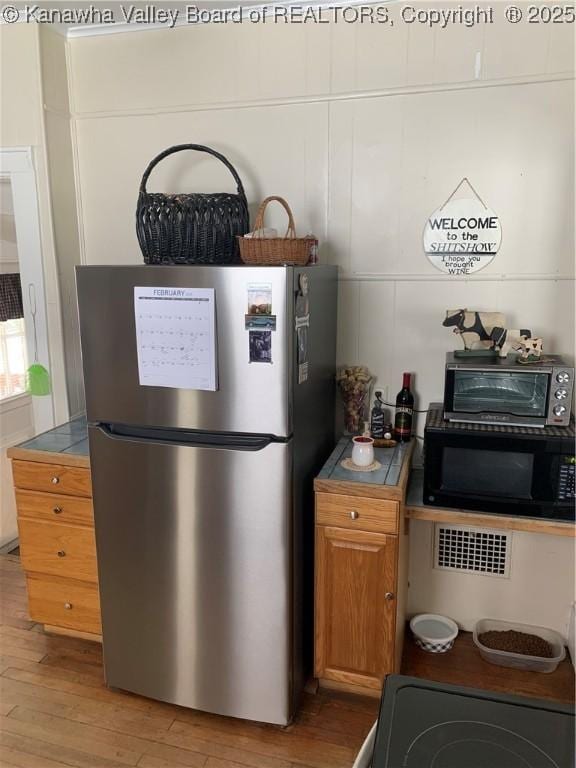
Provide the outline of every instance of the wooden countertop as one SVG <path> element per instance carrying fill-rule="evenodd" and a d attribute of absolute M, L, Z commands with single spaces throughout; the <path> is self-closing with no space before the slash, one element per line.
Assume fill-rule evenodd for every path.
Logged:
<path fill-rule="evenodd" d="M 86 417 L 79 417 L 33 438 L 18 445 L 8 448 L 7 453 L 8 457 L 12 459 L 90 468 L 87 427 Z"/>
<path fill-rule="evenodd" d="M 576 525 L 571 522 L 564 522 L 546 519 L 504 515 L 474 511 L 427 506 L 423 502 L 423 469 L 413 469 L 410 474 L 410 480 L 406 500 L 406 508 L 405 513 L 408 518 L 438 522 L 531 532 L 571 537 L 576 537 Z"/>
<path fill-rule="evenodd" d="M 442 682 L 493 691 L 556 701 L 568 704 L 574 704 L 574 669 L 568 656 L 562 661 L 554 672 L 545 674 L 526 670 L 497 666 L 484 660 L 472 640 L 472 633 L 461 631 L 456 639 L 454 646 L 448 653 L 436 654 L 423 651 L 415 644 L 411 632 L 407 628 L 402 661 L 402 674 Z"/>

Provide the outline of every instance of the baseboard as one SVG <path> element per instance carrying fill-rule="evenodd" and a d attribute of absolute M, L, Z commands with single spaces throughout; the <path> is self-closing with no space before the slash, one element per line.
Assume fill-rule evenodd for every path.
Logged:
<path fill-rule="evenodd" d="M 102 644 L 102 636 L 96 634 L 65 628 L 45 624 L 43 628 L 46 633 L 86 640 Z"/>

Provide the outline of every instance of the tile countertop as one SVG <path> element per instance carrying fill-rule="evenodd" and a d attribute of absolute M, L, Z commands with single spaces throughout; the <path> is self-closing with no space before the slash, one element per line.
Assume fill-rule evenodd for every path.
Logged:
<path fill-rule="evenodd" d="M 15 459 L 89 467 L 89 454 L 87 424 L 86 418 L 81 416 L 35 437 L 8 449 L 7 454 L 10 458 Z"/>
<path fill-rule="evenodd" d="M 315 481 L 315 490 L 387 498 L 402 498 L 407 482 L 414 442 L 402 443 L 390 448 L 374 448 L 375 459 L 382 465 L 377 470 L 370 472 L 357 471 L 345 469 L 341 464 L 344 459 L 352 457 L 352 442 L 351 437 L 345 436 L 340 439 Z"/>

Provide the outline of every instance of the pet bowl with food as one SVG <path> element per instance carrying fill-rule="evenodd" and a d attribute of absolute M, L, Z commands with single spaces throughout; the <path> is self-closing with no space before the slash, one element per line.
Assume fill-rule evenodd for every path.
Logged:
<path fill-rule="evenodd" d="M 443 653 L 448 651 L 452 648 L 459 631 L 456 623 L 449 618 L 441 615 L 429 614 L 420 614 L 413 617 L 410 622 L 410 627 L 417 645 L 425 651 L 433 653 Z"/>
<path fill-rule="evenodd" d="M 492 664 L 531 671 L 550 673 L 554 671 L 565 656 L 565 649 L 563 640 L 555 631 L 541 627 L 490 619 L 481 619 L 476 623 L 473 633 L 473 640 L 483 659 Z"/>

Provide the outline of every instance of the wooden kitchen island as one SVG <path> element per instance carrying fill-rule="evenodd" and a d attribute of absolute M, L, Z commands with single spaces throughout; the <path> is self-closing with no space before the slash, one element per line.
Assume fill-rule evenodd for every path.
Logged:
<path fill-rule="evenodd" d="M 385 675 L 400 671 L 406 615 L 406 596 L 408 584 L 408 539 L 405 518 L 405 499 L 414 441 L 391 448 L 375 448 L 375 457 L 382 467 L 374 472 L 357 472 L 344 469 L 340 463 L 351 455 L 352 445 L 350 438 L 341 439 L 315 482 L 315 676 L 323 687 L 379 696 Z"/>
<path fill-rule="evenodd" d="M 32 620 L 44 625 L 46 631 L 101 641 L 101 628 L 91 480 L 86 420 L 79 418 L 7 450 L 12 466 L 17 507 L 21 563 L 26 575 L 29 614 Z"/>

